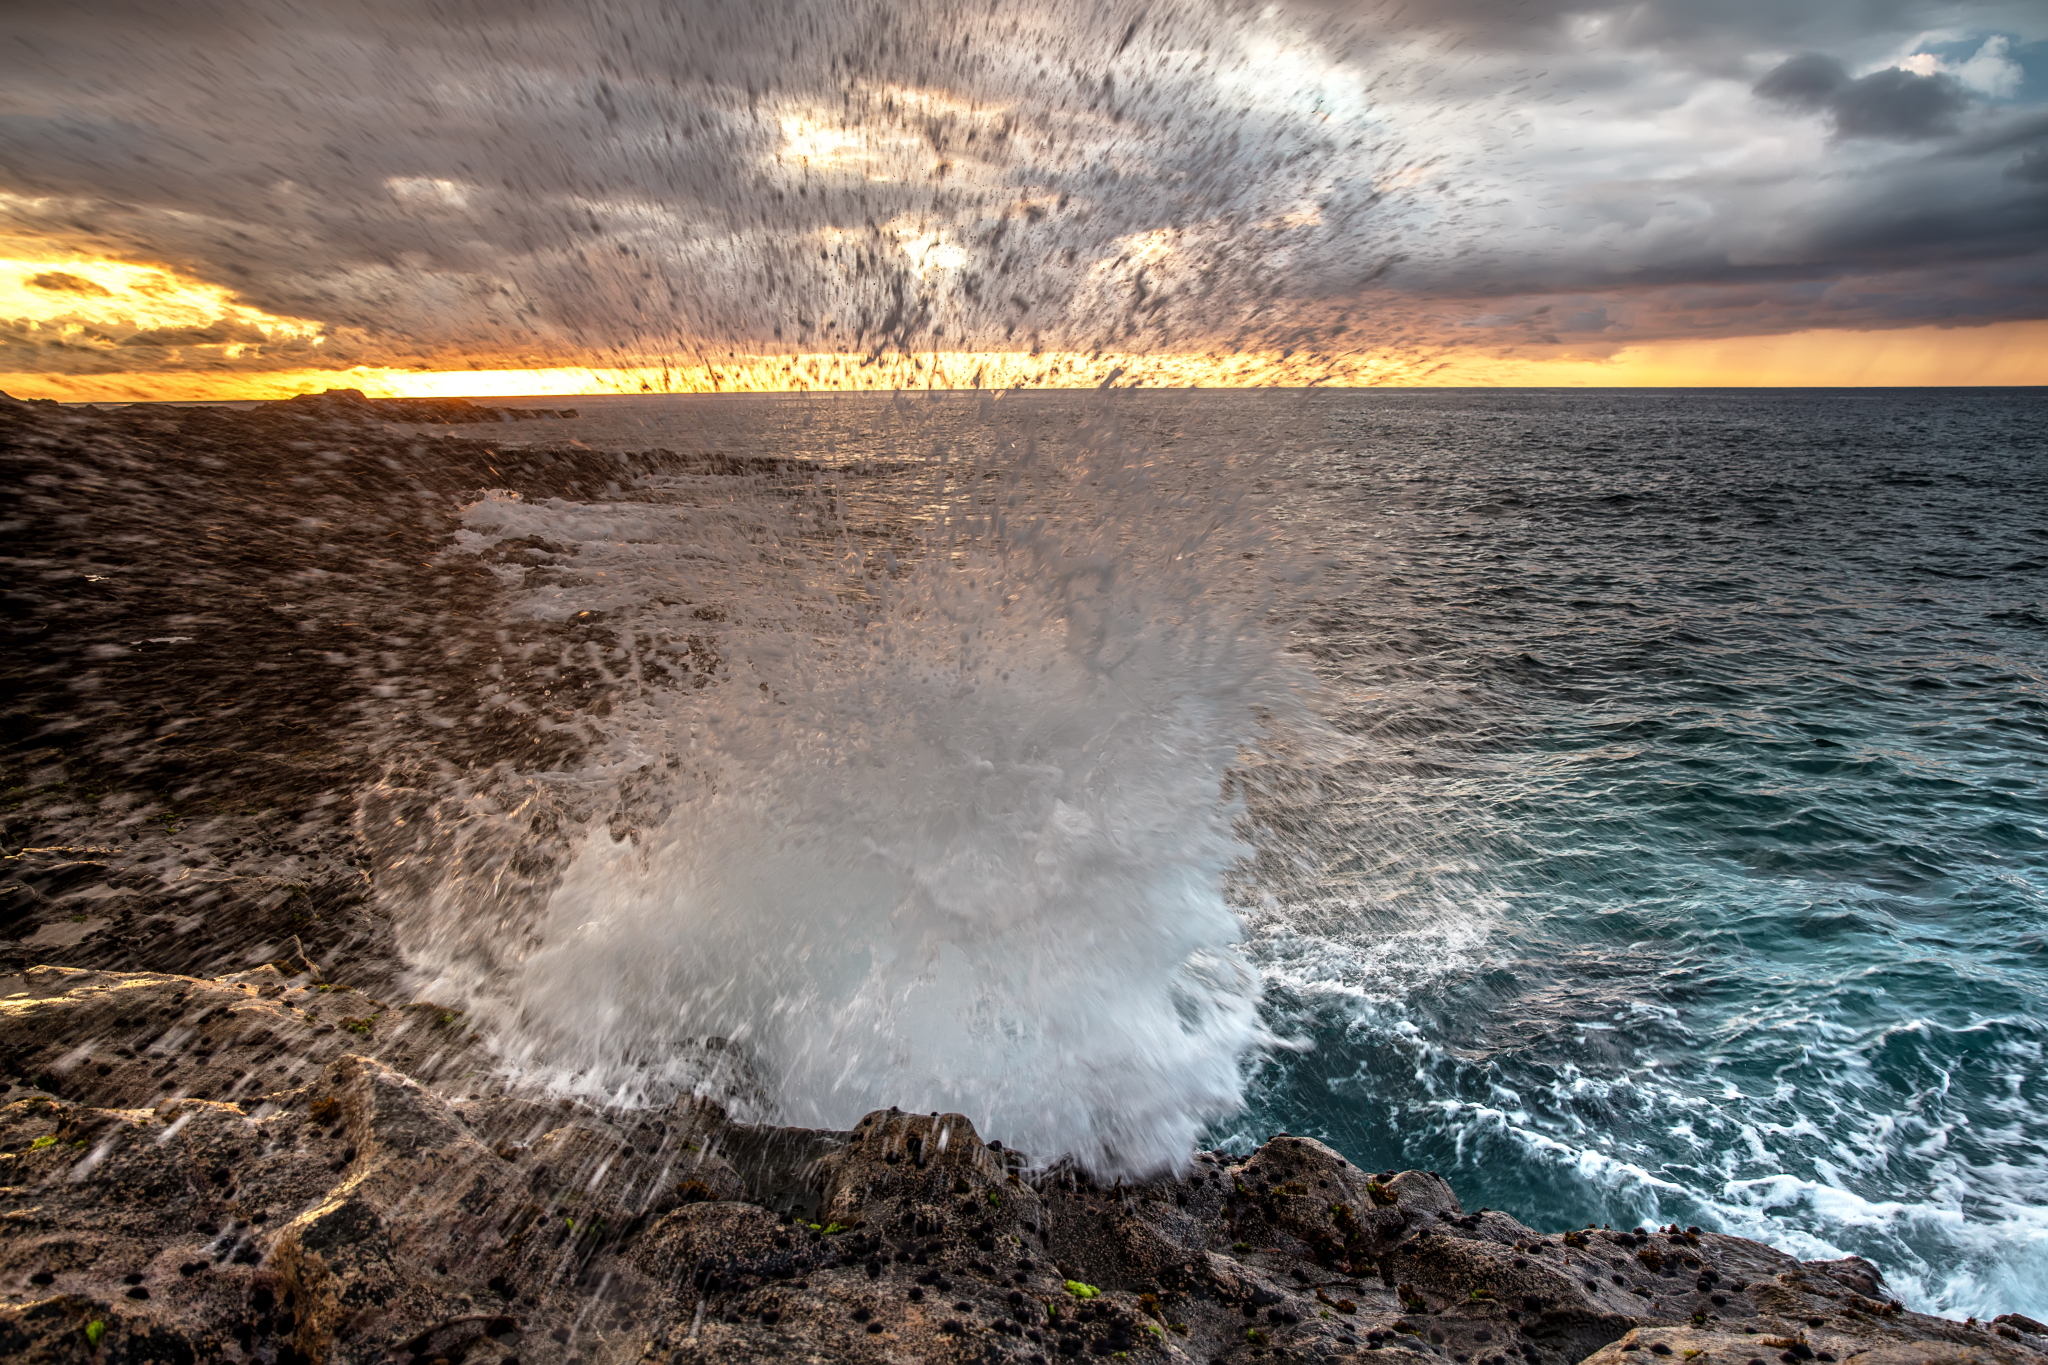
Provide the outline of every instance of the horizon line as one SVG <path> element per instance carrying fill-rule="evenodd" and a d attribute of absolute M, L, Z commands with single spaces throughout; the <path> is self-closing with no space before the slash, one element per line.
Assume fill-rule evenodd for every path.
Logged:
<path fill-rule="evenodd" d="M 817 388 L 624 391 L 605 390 L 364 395 L 372 401 L 462 400 L 482 405 L 567 400 L 718 399 L 798 399 L 852 397 L 999 397 L 1006 394 L 1081 394 L 1113 392 L 1122 394 L 1376 392 L 1543 393 L 1597 393 L 1744 392 L 1748 393 L 1841 392 L 2015 392 L 2033 389 L 2048 391 L 2048 382 L 2016 381 L 1966 384 L 1952 383 L 1720 383 L 1549 384 L 1531 383 L 1388 383 L 1366 384 L 1318 383 L 1245 385 L 1171 384 L 1095 385 L 1017 385 L 1006 387 L 919 386 L 830 389 Z M 19 401 L 53 402 L 68 407 L 183 406 L 263 405 L 329 392 L 362 392 L 353 386 L 335 386 L 329 390 L 307 390 L 278 397 L 24 399 L 1 387 L 0 395 Z"/>
<path fill-rule="evenodd" d="M 653 363 L 446 367 L 374 365 L 109 370 L 98 373 L 0 372 L 0 390 L 17 396 L 83 403 L 263 401 L 336 388 L 361 390 L 368 397 L 560 398 L 662 393 L 856 392 L 1308 388 L 1451 389 L 2014 389 L 2048 387 L 2048 319 L 1957 329 L 1934 325 L 1882 331 L 1815 330 L 1758 337 L 1702 338 L 1625 345 L 1604 356 L 1506 354 L 1433 348 L 1410 353 L 1304 353 L 1278 349 L 1231 352 L 996 351 L 752 353 Z"/>

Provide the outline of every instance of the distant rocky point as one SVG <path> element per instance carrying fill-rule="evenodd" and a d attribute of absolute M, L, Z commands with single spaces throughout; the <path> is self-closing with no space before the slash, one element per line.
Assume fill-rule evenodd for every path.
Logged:
<path fill-rule="evenodd" d="M 278 410 L 331 420 L 368 420 L 428 424 L 459 424 L 536 420 L 544 418 L 570 419 L 579 416 L 577 409 L 481 406 L 466 398 L 398 398 L 370 399 L 357 389 L 329 389 L 319 394 L 304 394 L 260 405 L 261 409 Z"/>
<path fill-rule="evenodd" d="M 1280 1135 L 1247 1156 L 1197 1152 L 1184 1172 L 1106 1186 L 1065 1163 L 1046 1167 L 981 1136 L 963 1115 L 875 1111 L 844 1132 L 735 1123 L 714 1099 L 686 1098 L 661 1111 L 607 1111 L 507 1090 L 463 1016 L 427 1003 L 394 1006 L 328 981 L 300 957 L 220 979 L 37 967 L 0 981 L 0 1353 L 11 1361 L 215 1361 L 610 1365 L 644 1361 L 1029 1362 L 1101 1357 L 1166 1362 L 1387 1360 L 1388 1365 L 1618 1365 L 1671 1356 L 1675 1365 L 2042 1365 L 2048 1327 L 2024 1316 L 1964 1324 L 1903 1309 L 1867 1261 L 1804 1262 L 1755 1242 L 1691 1228 L 1533 1230 L 1500 1210 L 1468 1211 L 1435 1173 L 1362 1171 L 1316 1140 Z"/>

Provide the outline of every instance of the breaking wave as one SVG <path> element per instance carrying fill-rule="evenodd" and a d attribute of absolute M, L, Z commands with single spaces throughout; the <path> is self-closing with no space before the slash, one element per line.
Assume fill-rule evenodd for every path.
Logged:
<path fill-rule="evenodd" d="M 562 570 L 529 589 L 530 566 L 506 568 L 511 619 L 546 623 L 600 610 L 618 636 L 696 638 L 699 662 L 638 686 L 602 719 L 603 741 L 576 772 L 468 781 L 440 806 L 454 870 L 399 929 L 426 990 L 472 1000 L 520 1071 L 621 1100 L 704 1083 L 704 1039 L 739 1045 L 758 1107 L 791 1122 L 837 1126 L 887 1104 L 965 1111 L 993 1137 L 1109 1170 L 1151 1169 L 1183 1159 L 1206 1124 L 1242 1105 L 1243 1060 L 1274 1040 L 1259 1019 L 1260 980 L 1243 958 L 1231 874 L 1253 851 L 1233 773 L 1286 744 L 1312 744 L 1320 726 L 1270 614 L 1284 556 L 1227 461 L 1176 467 L 1097 422 L 1044 441 L 987 424 L 924 460 L 882 468 L 857 463 L 739 481 L 694 475 L 654 478 L 608 502 L 532 501 L 488 492 L 466 510 L 455 554 L 543 545 Z M 506 873 L 530 835 L 535 787 L 582 792 L 586 809 L 622 812 L 566 831 L 559 876 L 507 901 Z"/>

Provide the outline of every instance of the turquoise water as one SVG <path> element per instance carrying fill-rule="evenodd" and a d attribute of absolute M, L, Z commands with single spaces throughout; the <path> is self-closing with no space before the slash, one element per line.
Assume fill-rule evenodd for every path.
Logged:
<path fill-rule="evenodd" d="M 1374 849 L 1392 784 L 1398 825 L 1432 870 L 1320 873 L 1307 893 L 1327 902 L 1324 933 L 1279 912 L 1252 919 L 1273 1021 L 1313 1045 L 1265 1064 L 1242 1135 L 1277 1127 L 1322 1136 L 1369 1167 L 1418 1165 L 1451 1174 L 1468 1201 L 1510 1209 L 1538 1226 L 1680 1221 L 1756 1236 L 1807 1255 L 1853 1252 L 1875 1259 L 1915 1305 L 1954 1314 L 2048 1308 L 2048 581 L 2048 401 L 2027 393 L 1759 393 L 1333 396 L 1312 401 L 1318 430 L 1293 456 L 1328 544 L 1373 547 L 1356 594 L 1300 624 L 1360 733 L 1380 735 L 1380 801 L 1358 800 L 1320 836 L 1332 848 Z M 1382 963 L 1353 946 L 1376 920 L 1389 943 Z"/>
<path fill-rule="evenodd" d="M 1679 1221 L 1755 1236 L 1803 1255 L 1865 1254 L 1913 1306 L 1956 1315 L 2048 1308 L 2048 397 L 2038 392 L 1356 392 L 911 397 L 585 400 L 577 422 L 520 424 L 507 438 L 809 457 L 837 470 L 822 510 L 768 489 L 723 533 L 686 488 L 629 488 L 586 503 L 471 513 L 476 528 L 564 544 L 534 613 L 603 609 L 643 638 L 715 601 L 735 675 L 779 681 L 759 718 L 717 687 L 612 716 L 622 773 L 664 745 L 728 744 L 761 774 L 756 807 L 684 815 L 666 874 L 586 866 L 562 921 L 619 933 L 632 959 L 681 954 L 649 978 L 656 1016 L 678 980 L 741 981 L 764 953 L 917 963 L 874 1008 L 795 976 L 709 1029 L 733 1033 L 780 1019 L 786 1111 L 801 1121 L 850 1122 L 872 1098 L 1096 1140 L 1103 1152 L 1163 1151 L 1203 1121 L 1213 1145 L 1314 1133 L 1369 1168 L 1421 1166 L 1538 1226 Z M 1204 888 L 1173 879 L 1217 849 L 1188 803 L 1217 779 L 1190 755 L 1219 739 L 1248 755 L 1227 782 L 1248 856 L 1225 877 L 1252 985 L 1205 967 L 1204 1025 L 1160 1042 L 1140 1035 L 1176 995 L 1161 982 Z M 998 504 L 1060 524 L 1030 571 L 968 557 L 956 583 L 882 605 L 879 562 L 946 549 Z M 1261 650 L 1306 673 L 1316 725 L 1260 742 L 1230 713 L 1275 677 Z M 1134 642 L 1143 683 L 1040 648 L 1084 621 Z M 927 1015 L 1011 1030 L 1011 1050 L 950 1056 L 957 1024 L 896 1028 L 920 990 Z M 727 962 L 704 958 L 705 926 L 743 903 L 761 943 Z M 1019 622 L 1046 574 L 1079 555 L 1101 583 Z M 792 626 L 781 604 L 841 593 L 870 603 Z M 1204 911 L 1201 962 L 1229 955 L 1230 917 Z M 1053 847 L 1044 831 L 1087 815 L 1097 834 Z M 970 962 L 1020 970 L 977 996 Z M 1168 958 L 1094 951 L 1094 944 L 1169 944 Z M 676 892 L 713 867 L 725 901 Z M 868 655 L 830 643 L 863 635 L 897 642 Z M 850 1019 L 871 1039 L 854 1084 Z M 1033 458 L 1060 479 L 1004 483 Z M 855 916 L 880 859 L 894 869 Z M 1070 469 L 1044 451 L 1095 450 Z"/>

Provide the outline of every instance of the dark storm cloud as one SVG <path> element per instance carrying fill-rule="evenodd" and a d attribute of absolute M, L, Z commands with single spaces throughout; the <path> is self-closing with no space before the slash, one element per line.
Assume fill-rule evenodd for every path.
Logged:
<path fill-rule="evenodd" d="M 1957 131 L 1957 118 L 1969 102 L 1962 83 L 1943 73 L 1923 75 L 1893 67 L 1853 80 L 1839 61 L 1825 55 L 1808 53 L 1793 57 L 1764 76 L 1753 89 L 1763 98 L 1811 112 L 1824 112 L 1830 117 L 1839 136 L 1915 140 L 1951 135 Z"/>
<path fill-rule="evenodd" d="M 1826 109 L 1837 94 L 1851 81 L 1841 62 L 1823 54 L 1805 53 L 1791 58 L 1765 75 L 1753 89 L 1759 96 L 1811 111 Z"/>
<path fill-rule="evenodd" d="M 1454 252 L 1419 251 L 1394 277 L 1410 296 L 1434 301 L 1436 317 L 1483 334 L 1510 316 L 1561 344 L 1700 334 L 1695 324 L 1768 331 L 1811 326 L 1879 327 L 1931 320 L 1984 321 L 2048 316 L 2041 264 L 2048 237 L 2048 198 L 2035 189 L 2042 118 L 2038 65 L 2048 18 L 2035 4 L 1932 5 L 1909 0 L 1817 0 L 1810 4 L 1756 3 L 1448 0 L 1446 4 L 1371 11 L 1412 32 L 1455 31 L 1444 87 L 1485 110 L 1501 136 L 1462 168 L 1468 181 L 1497 191 L 1488 203 L 1472 202 Z M 1301 11 L 1332 19 L 1368 10 L 1302 0 Z M 1730 307 L 1706 307 L 1699 291 L 1727 297 Z"/>
<path fill-rule="evenodd" d="M 1371 277 L 1387 258 L 1375 181 L 1394 153 L 1385 132 L 1362 123 L 1335 132 L 1307 93 L 1290 107 L 1261 95 L 1243 49 L 1243 21 L 1200 6 L 619 3 L 419 7 L 360 2 L 295 11 L 274 4 L 216 5 L 194 15 L 126 6 L 44 11 L 9 55 L 0 166 L 16 227 L 158 258 L 235 286 L 254 305 L 351 328 L 403 359 L 595 348 L 640 357 L 720 341 L 868 347 L 953 344 L 1164 344 L 1224 336 L 1255 339 L 1294 326 L 1271 306 L 1297 274 L 1340 288 Z M 1287 215 L 1316 219 L 1320 249 L 1272 260 Z"/>
<path fill-rule="evenodd" d="M 686 359 L 707 349 L 1433 344 L 1485 332 L 1474 316 L 1541 316 L 1557 337 L 1629 338 L 1709 314 L 1761 328 L 1805 324 L 1832 283 L 1856 326 L 1917 319 L 1954 298 L 1957 317 L 1977 317 L 1989 262 L 2034 260 L 2048 231 L 2031 109 L 1965 83 L 1999 68 L 1903 69 L 1922 31 L 2030 34 L 2042 24 L 2027 6 L 1980 6 L 1965 22 L 1916 0 L 1590 3 L 1291 4 L 1280 13 L 1204 0 L 1098 4 L 850 0 L 528 3 L 238 0 L 170 6 L 99 2 L 16 13 L 0 72 L 0 216 L 13 232 L 176 265 L 270 312 L 327 322 L 329 360 L 432 365 Z M 76 364 L 79 350 L 0 337 L 0 368 Z M 2038 275 L 2003 275 L 2005 317 L 2042 314 Z M 1698 289 L 1747 302 L 1707 308 Z"/>
<path fill-rule="evenodd" d="M 1402 30 L 1450 36 L 1461 51 L 1505 51 L 1518 56 L 1571 54 L 1583 50 L 1585 34 L 1597 34 L 1601 47 L 1612 52 L 1665 51 L 1696 68 L 1728 68 L 1761 52 L 1840 47 L 1844 42 L 1895 39 L 1950 25 L 1965 8 L 1972 22 L 1993 29 L 2010 29 L 2027 21 L 2032 6 L 2025 0 L 1951 6 L 1919 0 L 1687 0 L 1429 0 L 1285 0 L 1288 11 L 1337 26 L 1347 41 L 1369 48 L 1381 33 Z"/>

